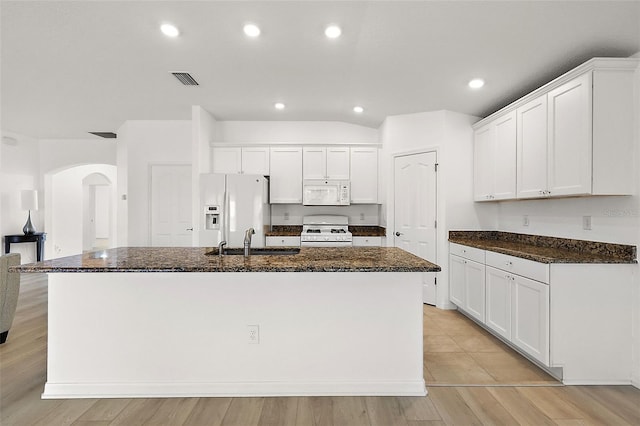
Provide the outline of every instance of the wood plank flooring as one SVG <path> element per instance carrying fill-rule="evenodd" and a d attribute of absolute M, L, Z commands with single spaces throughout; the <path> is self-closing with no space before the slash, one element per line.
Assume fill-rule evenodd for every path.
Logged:
<path fill-rule="evenodd" d="M 640 425 L 640 390 L 629 386 L 494 386 L 463 387 L 459 386 L 430 386 L 428 397 L 294 397 L 272 398 L 188 398 L 40 400 L 46 376 L 46 280 L 29 279 L 22 282 L 18 310 L 7 343 L 0 346 L 0 425 L 226 425 L 299 425 L 303 426 L 340 425 L 422 426 L 437 425 L 529 424 L 534 425 Z M 425 319 L 430 326 L 425 328 L 425 372 L 434 375 L 440 380 L 444 377 L 455 377 L 455 373 L 429 366 L 429 354 L 467 354 L 477 365 L 466 369 L 471 371 L 479 366 L 485 373 L 469 373 L 476 377 L 490 376 L 495 382 L 508 375 L 508 368 L 504 371 L 492 367 L 511 358 L 482 359 L 478 354 L 500 353 L 486 337 L 470 337 L 469 329 L 472 325 L 463 320 L 461 324 L 454 323 L 455 313 L 445 312 L 443 318 L 437 319 L 438 312 L 425 307 Z M 454 371 L 465 364 L 457 360 L 449 364 Z M 447 336 L 451 339 L 433 338 L 428 336 Z"/>

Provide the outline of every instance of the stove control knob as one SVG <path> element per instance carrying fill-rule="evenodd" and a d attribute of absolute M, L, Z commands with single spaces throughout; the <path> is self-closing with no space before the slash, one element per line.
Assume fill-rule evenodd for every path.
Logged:
<path fill-rule="evenodd" d="M 328 241 L 330 239 L 328 238 L 330 237 L 326 236 L 324 237 L 325 241 Z"/>

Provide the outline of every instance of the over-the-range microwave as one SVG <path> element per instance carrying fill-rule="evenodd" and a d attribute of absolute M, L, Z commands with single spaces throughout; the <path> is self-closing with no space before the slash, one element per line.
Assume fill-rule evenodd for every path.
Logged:
<path fill-rule="evenodd" d="M 331 205 L 336 206 L 341 206 L 350 205 L 350 182 L 343 180 L 323 180 L 319 179 L 309 180 L 303 180 L 303 205 L 327 206 Z"/>

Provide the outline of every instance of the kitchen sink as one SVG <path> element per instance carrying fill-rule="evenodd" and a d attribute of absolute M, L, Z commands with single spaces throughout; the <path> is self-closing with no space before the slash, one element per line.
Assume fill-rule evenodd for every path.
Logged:
<path fill-rule="evenodd" d="M 285 248 L 252 248 L 249 255 L 294 255 L 299 254 L 301 248 L 291 247 Z M 223 251 L 223 255 L 244 255 L 244 248 L 225 248 Z M 206 253 L 206 255 L 218 255 L 218 251 L 219 250 L 215 249 L 211 251 Z"/>

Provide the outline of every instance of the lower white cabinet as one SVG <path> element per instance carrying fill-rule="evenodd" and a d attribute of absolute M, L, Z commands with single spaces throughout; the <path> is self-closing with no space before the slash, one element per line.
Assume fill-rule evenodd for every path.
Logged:
<path fill-rule="evenodd" d="M 486 293 L 486 319 L 485 324 L 494 332 L 505 339 L 511 340 L 511 325 L 512 321 L 511 314 L 511 300 L 513 276 L 501 270 L 487 266 L 485 283 Z"/>
<path fill-rule="evenodd" d="M 549 366 L 549 285 L 517 275 L 513 275 L 512 314 L 512 336 L 511 341 L 517 346 L 531 356 L 545 365 Z"/>
<path fill-rule="evenodd" d="M 456 255 L 450 254 L 450 281 L 451 285 L 450 296 L 451 301 L 471 316 L 482 322 L 485 320 L 485 265 Z"/>
<path fill-rule="evenodd" d="M 352 236 L 353 246 L 373 246 L 378 247 L 382 246 L 382 237 L 378 236 Z"/>
<path fill-rule="evenodd" d="M 266 236 L 266 247 L 300 247 L 300 236 Z"/>
<path fill-rule="evenodd" d="M 450 287 L 450 300 L 466 315 L 562 380 L 564 384 L 583 385 L 631 385 L 633 366 L 632 352 L 633 316 L 633 287 L 637 264 L 557 263 L 548 264 L 457 244 L 450 243 L 449 283 Z M 484 307 L 479 303 L 484 288 Z M 478 276 L 484 267 L 484 282 Z"/>

